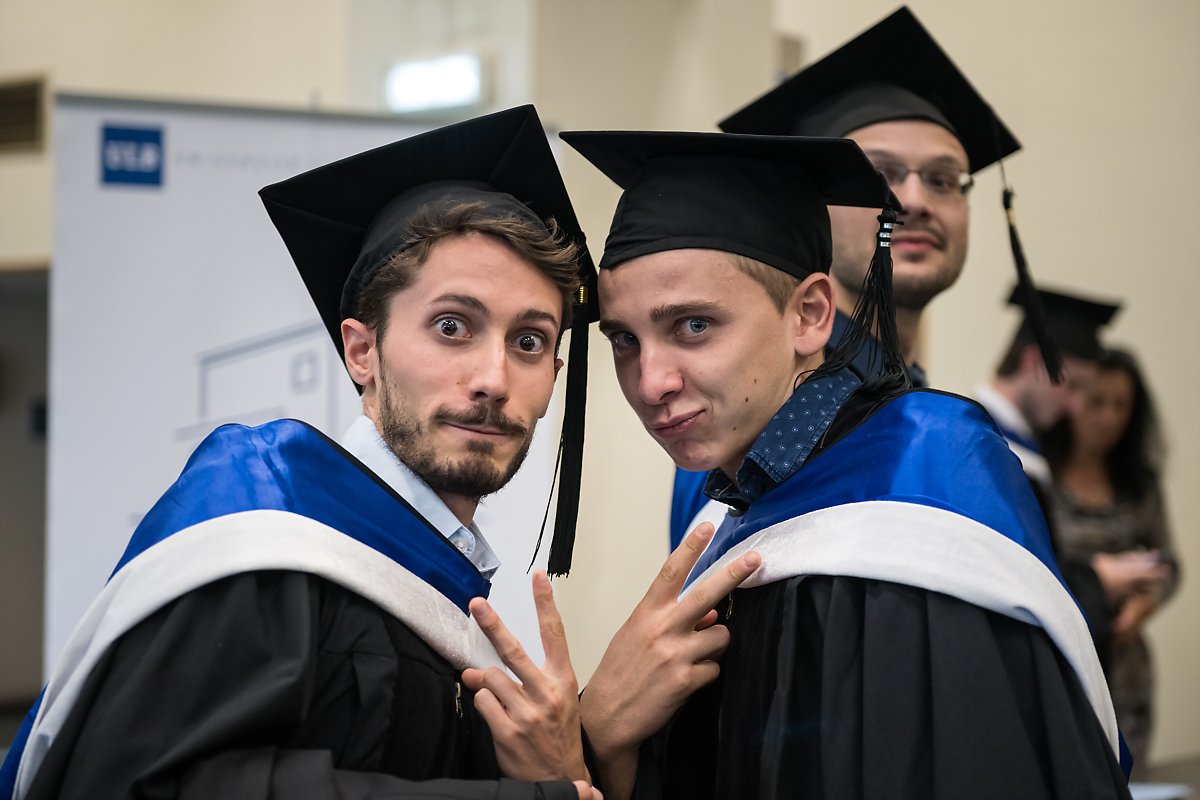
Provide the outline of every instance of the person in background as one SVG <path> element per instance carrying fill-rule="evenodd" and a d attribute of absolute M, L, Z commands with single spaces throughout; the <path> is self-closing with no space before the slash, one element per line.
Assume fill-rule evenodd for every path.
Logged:
<path fill-rule="evenodd" d="M 1034 334 L 1034 324 L 1019 286 L 1012 289 L 1007 303 L 1025 308 L 1025 314 L 991 381 L 976 387 L 972 394 L 989 413 L 1024 469 L 1048 522 L 1059 565 L 1068 584 L 1084 612 L 1101 663 L 1107 672 L 1111 658 L 1113 634 L 1109 610 L 1111 592 L 1122 590 L 1109 585 L 1112 581 L 1131 582 L 1149 580 L 1156 570 L 1154 563 L 1127 560 L 1121 563 L 1121 570 L 1097 571 L 1090 558 L 1075 558 L 1059 548 L 1054 523 L 1052 475 L 1039 439 L 1071 412 L 1080 408 L 1097 375 L 1097 364 L 1104 351 L 1099 338 L 1100 329 L 1109 324 L 1119 309 L 1119 304 L 1085 298 L 1073 293 L 1040 289 L 1037 293 L 1046 315 L 1045 325 L 1061 353 L 1063 381 L 1053 382 Z"/>
<path fill-rule="evenodd" d="M 1037 296 L 1045 313 L 1049 333 L 1062 353 L 1063 380 L 1058 383 L 1052 381 L 1036 340 L 1027 301 L 1016 285 L 1008 297 L 1007 303 L 1022 308 L 1025 313 L 991 380 L 975 388 L 973 394 L 991 415 L 1038 490 L 1048 492 L 1051 480 L 1050 470 L 1037 439 L 1059 422 L 1068 412 L 1078 408 L 1096 376 L 1096 363 L 1104 351 L 1099 340 L 1099 330 L 1110 323 L 1119 309 L 1119 304 L 1094 300 L 1068 292 L 1037 289 Z"/>
<path fill-rule="evenodd" d="M 1104 585 L 1111 615 L 1112 651 L 1107 675 L 1118 720 L 1136 764 L 1143 763 L 1153 723 L 1153 665 L 1143 632 L 1146 622 L 1178 587 L 1179 567 L 1171 541 L 1160 483 L 1163 446 L 1154 403 L 1136 360 L 1127 352 L 1112 349 L 1099 358 L 1097 376 L 1078 407 L 1050 431 L 1043 442 L 1053 477 L 1052 506 L 1060 557 L 1089 562 Z"/>
<path fill-rule="evenodd" d="M 911 11 L 904 6 L 853 39 L 718 123 L 725 133 L 846 137 L 856 142 L 886 179 L 902 205 L 892 239 L 895 328 L 911 380 L 916 388 L 930 385 L 917 361 L 920 324 L 927 305 L 957 282 L 967 257 L 970 213 L 969 195 L 976 174 L 1021 150 L 1019 142 Z M 872 257 L 876 218 L 870 209 L 833 205 L 829 209 L 833 240 L 832 276 L 837 307 L 829 349 L 846 336 Z M 671 509 L 670 540 L 674 548 L 686 531 L 703 519 L 719 523 L 727 508 L 703 496 L 704 474 L 676 470 Z M 864 381 L 882 366 L 881 350 L 869 336 L 850 366 Z"/>

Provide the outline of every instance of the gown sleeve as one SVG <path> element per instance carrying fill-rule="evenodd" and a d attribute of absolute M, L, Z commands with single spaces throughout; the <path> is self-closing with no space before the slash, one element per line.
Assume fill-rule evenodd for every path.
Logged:
<path fill-rule="evenodd" d="M 313 576 L 290 572 L 255 572 L 223 579 L 184 595 L 146 619 L 117 640 L 96 666 L 31 785 L 30 798 L 233 798 L 246 799 L 491 798 L 508 800 L 577 798 L 571 783 L 524 783 L 515 781 L 438 779 L 436 753 L 413 753 L 418 779 L 406 779 L 379 770 L 387 760 L 387 740 L 397 730 L 408 730 L 421 740 L 439 743 L 455 736 L 452 706 L 440 714 L 395 701 L 408 660 L 421 659 L 422 653 L 400 653 L 380 622 L 383 612 L 348 591 Z"/>

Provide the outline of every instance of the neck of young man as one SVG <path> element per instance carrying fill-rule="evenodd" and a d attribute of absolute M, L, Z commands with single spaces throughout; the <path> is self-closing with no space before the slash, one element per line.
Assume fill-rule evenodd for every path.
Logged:
<path fill-rule="evenodd" d="M 465 528 L 470 528 L 479 502 L 479 498 L 469 497 L 440 491 L 435 489 L 435 492 Z"/>
<path fill-rule="evenodd" d="M 895 313 L 898 341 L 903 359 L 908 367 L 915 363 L 919 327 L 922 310 L 896 306 Z M 839 283 L 836 298 L 837 308 L 848 318 L 852 318 L 860 295 L 858 291 Z"/>

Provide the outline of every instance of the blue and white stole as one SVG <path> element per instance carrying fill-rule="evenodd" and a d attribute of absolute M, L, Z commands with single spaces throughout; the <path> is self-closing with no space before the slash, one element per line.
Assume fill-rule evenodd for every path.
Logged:
<path fill-rule="evenodd" d="M 984 410 L 964 397 L 928 391 L 911 391 L 886 404 L 836 444 L 813 457 L 795 475 L 754 502 L 743 516 L 727 516 L 687 581 L 689 587 L 706 572 L 720 569 L 752 548 L 762 555 L 763 565 L 743 586 L 759 586 L 801 575 L 837 575 L 888 581 L 939 592 L 1044 629 L 1076 674 L 1118 759 L 1119 739 L 1111 698 L 1084 618 L 1064 584 L 1052 553 L 1045 521 L 1020 464 Z"/>
<path fill-rule="evenodd" d="M 704 519 L 699 516 L 704 507 L 717 502 L 707 498 L 703 491 L 709 472 L 686 470 L 676 467 L 674 479 L 671 504 L 669 533 L 671 551 L 677 547 L 687 533 Z M 722 517 L 727 507 L 719 504 Z"/>
<path fill-rule="evenodd" d="M 262 570 L 285 570 L 309 573 L 342 585 L 399 619 L 456 668 L 501 664 L 490 644 L 466 611 L 471 597 L 488 595 L 491 583 L 401 497 L 322 433 L 296 420 L 280 420 L 253 428 L 231 425 L 217 429 L 199 445 L 176 482 L 142 520 L 112 575 L 70 638 L 55 671 L 21 729 L 0 774 L 0 797 L 22 798 L 94 666 L 117 639 L 147 617 L 188 592 L 228 576 Z"/>

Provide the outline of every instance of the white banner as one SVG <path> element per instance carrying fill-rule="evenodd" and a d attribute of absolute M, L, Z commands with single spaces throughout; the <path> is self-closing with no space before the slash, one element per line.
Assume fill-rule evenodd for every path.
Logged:
<path fill-rule="evenodd" d="M 257 424 L 283 416 L 306 420 L 336 440 L 359 412 L 359 399 L 257 194 L 259 188 L 319 165 L 426 129 L 386 118 L 304 114 L 60 95 L 54 112 L 55 216 L 51 294 L 45 665 L 50 671 L 70 633 L 111 572 L 140 518 L 175 479 L 193 448 L 212 428 L 227 422 Z M 542 654 L 526 573 L 548 496 L 560 421 L 557 402 L 542 422 L 526 465 L 510 487 L 483 502 L 477 520 L 504 564 L 493 588 L 493 602 L 539 662 Z"/>

